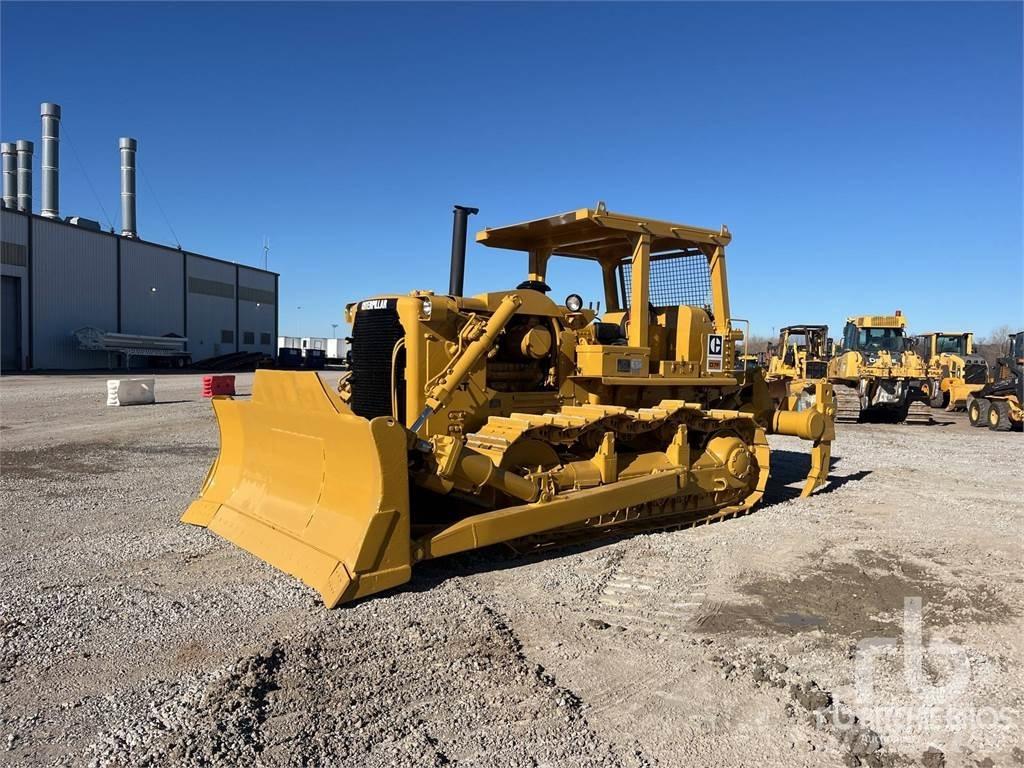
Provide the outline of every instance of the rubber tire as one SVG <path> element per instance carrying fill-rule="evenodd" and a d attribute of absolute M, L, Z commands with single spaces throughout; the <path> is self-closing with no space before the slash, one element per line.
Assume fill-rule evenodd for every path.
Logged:
<path fill-rule="evenodd" d="M 1001 400 L 993 400 L 987 417 L 988 426 L 990 430 L 1002 432 L 1010 431 L 1012 427 L 1012 422 L 1010 416 L 1010 408 L 1008 402 Z"/>
<path fill-rule="evenodd" d="M 968 416 L 970 424 L 975 427 L 988 427 L 988 415 L 991 404 L 986 398 L 973 398 L 968 405 Z"/>
<path fill-rule="evenodd" d="M 932 382 L 929 386 L 929 391 L 932 393 L 928 400 L 929 406 L 933 408 L 943 408 L 947 405 L 948 392 L 943 392 L 937 382 Z"/>

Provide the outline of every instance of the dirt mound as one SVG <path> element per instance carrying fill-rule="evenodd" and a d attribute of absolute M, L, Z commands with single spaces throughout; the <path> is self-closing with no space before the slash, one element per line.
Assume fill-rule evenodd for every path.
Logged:
<path fill-rule="evenodd" d="M 93 765 L 252 765 L 341 764 L 411 766 L 487 763 L 502 765 L 561 764 L 620 765 L 624 763 L 588 725 L 578 698 L 526 658 L 518 641 L 502 617 L 454 583 L 424 594 L 406 593 L 390 600 L 391 629 L 373 620 L 381 606 L 373 602 L 330 615 L 324 630 L 274 643 L 207 676 L 149 687 L 110 713 L 122 721 L 102 734 L 85 752 Z"/>

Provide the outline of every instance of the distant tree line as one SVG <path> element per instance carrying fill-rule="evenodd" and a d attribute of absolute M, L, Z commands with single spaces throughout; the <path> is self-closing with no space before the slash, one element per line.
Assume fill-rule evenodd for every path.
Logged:
<path fill-rule="evenodd" d="M 1009 335 L 1022 329 L 1004 324 L 992 330 L 987 336 L 975 338 L 975 352 L 985 358 L 989 365 L 990 369 L 994 369 L 997 359 L 1008 354 L 1009 350 Z"/>
<path fill-rule="evenodd" d="M 769 345 L 773 343 L 777 342 L 777 338 L 755 334 L 752 334 L 746 341 L 747 347 L 749 354 L 756 354 L 767 351 Z M 743 346 L 744 342 L 740 341 L 738 346 L 741 354 L 743 351 Z"/>

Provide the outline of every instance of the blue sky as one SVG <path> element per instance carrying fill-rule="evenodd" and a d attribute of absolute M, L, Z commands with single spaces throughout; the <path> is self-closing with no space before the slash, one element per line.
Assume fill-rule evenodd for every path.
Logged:
<path fill-rule="evenodd" d="M 1022 241 L 1022 5 L 1018 3 L 538 4 L 16 3 L 2 4 L 2 139 L 39 138 L 39 102 L 63 105 L 61 213 L 112 221 L 119 228 L 117 137 L 139 138 L 139 165 L 155 192 L 139 179 L 139 231 L 150 241 L 173 242 L 157 200 L 185 248 L 244 263 L 260 265 L 262 237 L 271 239 L 270 267 L 281 273 L 281 333 L 327 336 L 346 302 L 377 293 L 446 288 L 452 202 L 480 207 L 470 226 L 500 225 L 606 201 L 608 209 L 733 230 L 729 269 L 732 309 L 762 333 L 795 322 L 828 322 L 838 332 L 846 315 L 903 309 L 915 330 L 965 327 L 984 334 L 999 324 L 1024 325 L 1024 245 Z M 525 259 L 471 245 L 467 271 L 467 292 L 511 288 L 525 275 Z M 596 300 L 597 281 L 584 264 L 551 270 L 556 297 L 574 290 Z"/>

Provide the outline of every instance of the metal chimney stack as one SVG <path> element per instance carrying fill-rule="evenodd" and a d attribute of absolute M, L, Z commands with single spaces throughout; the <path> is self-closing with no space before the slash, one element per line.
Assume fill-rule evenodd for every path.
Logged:
<path fill-rule="evenodd" d="M 449 295 L 459 297 L 463 296 L 468 216 L 478 214 L 479 209 L 455 204 L 453 212 L 453 228 L 451 258 Z"/>
<path fill-rule="evenodd" d="M 59 105 L 51 103 L 41 103 L 42 132 L 42 183 L 41 188 L 42 196 L 41 215 L 50 218 L 59 218 L 59 132 L 61 109 Z"/>
<path fill-rule="evenodd" d="M 0 147 L 2 154 L 2 166 L 3 180 L 2 184 L 3 194 L 3 207 L 14 210 L 17 206 L 17 165 L 16 144 L 5 142 Z"/>
<path fill-rule="evenodd" d="M 137 141 L 133 138 L 123 137 L 119 139 L 121 175 L 121 200 L 122 236 L 130 238 L 137 238 L 136 211 L 136 159 Z"/>
<path fill-rule="evenodd" d="M 27 213 L 32 213 L 32 178 L 33 156 L 34 147 L 32 141 L 20 140 L 16 142 L 17 160 L 17 210 Z"/>

